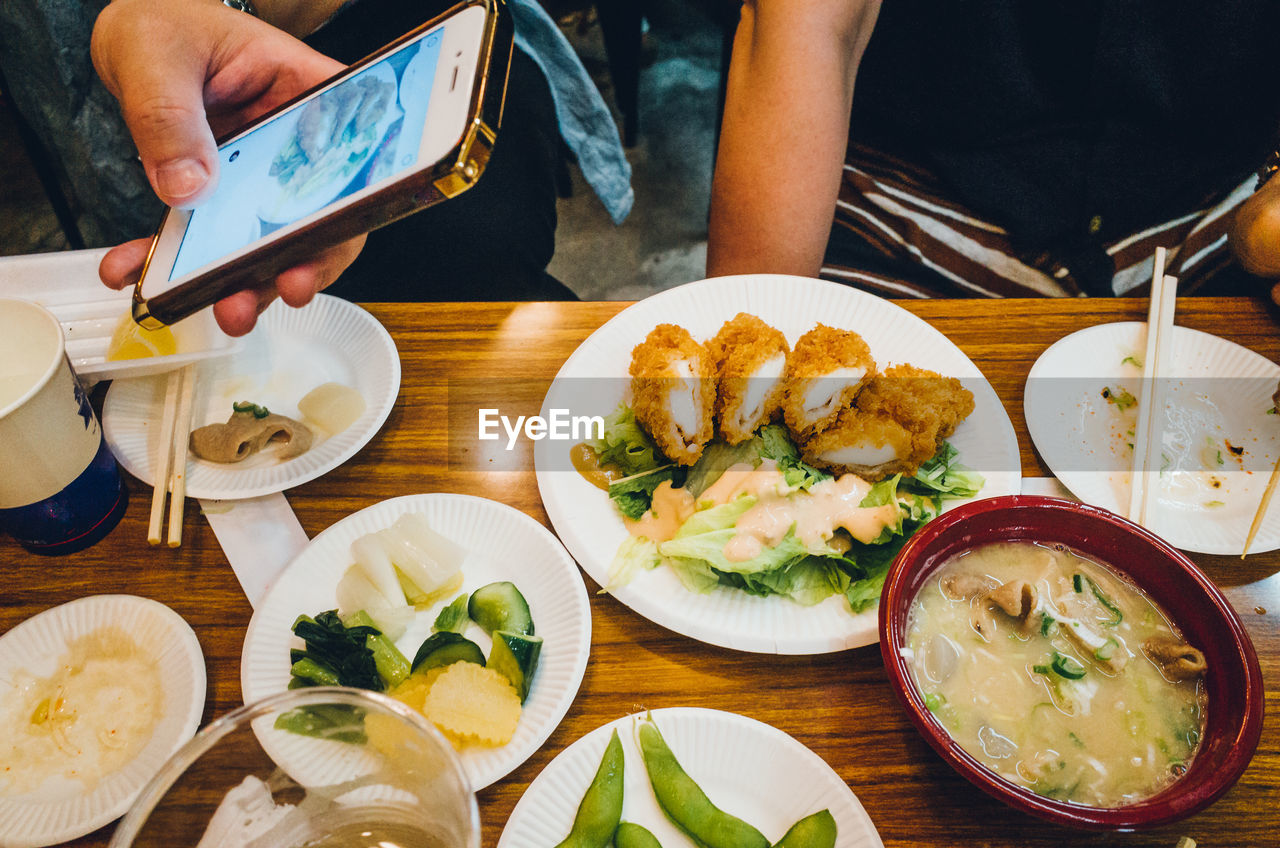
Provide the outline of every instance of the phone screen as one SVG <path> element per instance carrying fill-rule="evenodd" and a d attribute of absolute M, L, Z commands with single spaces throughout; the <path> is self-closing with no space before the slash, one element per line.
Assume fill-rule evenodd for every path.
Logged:
<path fill-rule="evenodd" d="M 168 278 L 175 280 L 202 269 L 365 188 L 374 188 L 417 166 L 445 24 L 418 36 L 390 55 L 219 147 L 219 183 L 211 197 L 191 212 Z"/>

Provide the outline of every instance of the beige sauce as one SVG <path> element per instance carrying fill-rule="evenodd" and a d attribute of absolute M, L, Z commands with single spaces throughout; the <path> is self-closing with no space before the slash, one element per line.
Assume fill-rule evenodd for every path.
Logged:
<path fill-rule="evenodd" d="M 663 482 L 655 489 L 650 509 L 637 520 L 625 520 L 628 531 L 632 537 L 647 537 L 657 544 L 672 539 L 681 526 L 695 511 L 694 499 L 685 488 L 673 488 L 670 480 Z"/>
<path fill-rule="evenodd" d="M 146 746 L 163 711 L 161 680 L 158 666 L 122 629 L 107 627 L 74 641 L 51 676 L 40 679 L 20 671 L 15 677 L 15 686 L 0 712 L 0 796 L 21 794 L 39 788 L 47 779 L 59 777 L 82 782 L 88 789 L 132 760 Z"/>
<path fill-rule="evenodd" d="M 832 538 L 837 529 L 844 529 L 857 541 L 868 543 L 877 538 L 886 526 L 897 522 L 900 507 L 894 502 L 876 507 L 860 507 L 872 484 L 851 473 L 817 483 L 808 490 L 788 494 L 780 472 L 774 471 L 775 485 L 756 485 L 755 493 L 760 500 L 740 517 L 735 524 L 736 533 L 724 547 L 725 558 L 731 562 L 744 562 L 759 556 L 764 549 L 778 544 L 793 527 L 797 539 L 808 548 L 813 548 Z"/>
<path fill-rule="evenodd" d="M 716 482 L 706 489 L 697 499 L 698 504 L 704 507 L 725 504 L 744 494 L 762 498 L 772 494 L 776 496 L 789 490 L 773 460 L 763 460 L 758 468 L 746 463 L 738 463 L 729 467 Z"/>
<path fill-rule="evenodd" d="M 611 483 L 621 479 L 624 475 L 622 469 L 611 463 L 602 462 L 597 451 L 586 443 L 579 443 L 570 450 L 570 456 L 573 467 L 582 477 L 594 486 L 607 492 Z"/>

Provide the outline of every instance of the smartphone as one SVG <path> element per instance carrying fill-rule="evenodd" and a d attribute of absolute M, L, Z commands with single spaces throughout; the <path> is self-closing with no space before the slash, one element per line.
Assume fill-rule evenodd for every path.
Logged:
<path fill-rule="evenodd" d="M 173 324 L 238 290 L 260 286 L 318 251 L 460 194 L 480 179 L 499 129 L 512 47 L 512 25 L 501 0 L 468 0 L 218 142 L 220 181 L 211 197 L 192 210 L 167 209 L 133 293 L 133 318 L 145 328 Z"/>

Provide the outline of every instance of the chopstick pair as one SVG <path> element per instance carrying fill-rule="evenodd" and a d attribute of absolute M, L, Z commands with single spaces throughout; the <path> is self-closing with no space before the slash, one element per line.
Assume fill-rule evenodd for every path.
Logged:
<path fill-rule="evenodd" d="M 1129 519 L 1145 527 L 1149 526 L 1152 499 L 1149 491 L 1158 480 L 1163 434 L 1166 374 L 1169 370 L 1177 287 L 1177 278 L 1164 274 L 1166 249 L 1156 248 L 1149 310 L 1143 376 L 1140 392 L 1131 479 L 1131 495 L 1128 513 Z"/>
<path fill-rule="evenodd" d="M 185 499 L 185 478 L 187 462 L 187 453 L 195 378 L 194 365 L 187 365 L 168 374 L 156 456 L 152 504 L 147 541 L 154 546 L 160 543 L 166 498 L 170 494 L 167 540 L 168 547 L 176 547 L 181 544 Z"/>

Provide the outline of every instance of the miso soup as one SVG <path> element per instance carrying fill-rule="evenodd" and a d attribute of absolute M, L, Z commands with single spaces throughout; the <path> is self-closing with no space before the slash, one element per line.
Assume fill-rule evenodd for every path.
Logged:
<path fill-rule="evenodd" d="M 930 711 L 964 750 L 1004 779 L 1049 798 L 1098 807 L 1116 807 L 1135 803 L 1160 791 L 1186 771 L 1197 750 L 1203 726 L 1203 654 L 1186 643 L 1164 615 L 1142 591 L 1110 569 L 1059 546 L 1002 541 L 955 556 L 931 576 L 911 604 L 906 644 L 916 684 Z"/>

